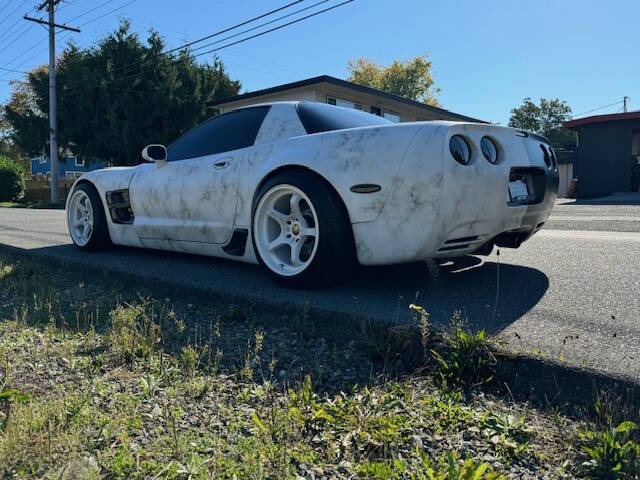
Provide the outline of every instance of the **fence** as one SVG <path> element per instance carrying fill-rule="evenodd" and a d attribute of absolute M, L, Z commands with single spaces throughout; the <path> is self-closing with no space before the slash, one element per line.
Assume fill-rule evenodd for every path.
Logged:
<path fill-rule="evenodd" d="M 49 175 L 43 174 L 35 174 L 28 177 L 26 181 L 25 196 L 25 200 L 29 202 L 48 203 L 51 197 L 50 191 L 51 187 L 51 180 Z M 59 196 L 61 202 L 64 202 L 72 186 L 78 175 L 66 175 L 58 180 Z"/>

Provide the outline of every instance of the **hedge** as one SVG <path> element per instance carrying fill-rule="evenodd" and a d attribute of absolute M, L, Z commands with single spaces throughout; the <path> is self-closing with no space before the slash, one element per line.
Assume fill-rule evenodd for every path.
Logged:
<path fill-rule="evenodd" d="M 0 201 L 4 202 L 9 201 L 15 201 L 20 199 L 23 195 L 25 187 L 25 172 L 23 167 L 19 164 L 6 157 L 0 157 Z"/>

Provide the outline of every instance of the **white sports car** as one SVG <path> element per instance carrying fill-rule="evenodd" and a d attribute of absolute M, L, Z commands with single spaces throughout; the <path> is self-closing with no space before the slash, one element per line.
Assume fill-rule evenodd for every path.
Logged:
<path fill-rule="evenodd" d="M 152 144 L 142 151 L 145 162 L 135 167 L 108 168 L 89 172 L 76 180 L 66 205 L 70 235 L 80 250 L 94 250 L 113 244 L 193 253 L 262 264 L 276 279 L 294 287 L 333 280 L 356 261 L 363 265 L 382 265 L 492 252 L 494 245 L 516 248 L 544 225 L 556 198 L 558 185 L 557 159 L 547 140 L 532 133 L 485 124 L 438 121 L 394 124 L 385 119 L 359 111 L 312 102 L 282 102 L 241 108 L 212 118 L 182 136 L 168 147 Z"/>

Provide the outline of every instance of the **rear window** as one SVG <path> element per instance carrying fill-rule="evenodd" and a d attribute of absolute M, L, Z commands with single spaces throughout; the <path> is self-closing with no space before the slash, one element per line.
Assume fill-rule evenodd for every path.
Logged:
<path fill-rule="evenodd" d="M 316 102 L 300 102 L 297 107 L 299 117 L 307 133 L 309 134 L 350 128 L 392 124 L 392 122 L 384 118 L 374 115 L 353 109 L 340 107 Z"/>

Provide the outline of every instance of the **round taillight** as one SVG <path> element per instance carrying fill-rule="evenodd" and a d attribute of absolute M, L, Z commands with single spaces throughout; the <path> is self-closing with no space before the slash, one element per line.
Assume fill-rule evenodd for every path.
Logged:
<path fill-rule="evenodd" d="M 488 137 L 483 137 L 481 140 L 481 150 L 486 160 L 493 164 L 496 164 L 498 160 L 498 150 L 497 146 L 493 140 Z"/>
<path fill-rule="evenodd" d="M 449 145 L 451 154 L 455 160 L 459 163 L 463 165 L 467 165 L 471 158 L 471 150 L 468 143 L 462 136 L 458 135 L 453 135 L 450 139 Z"/>

